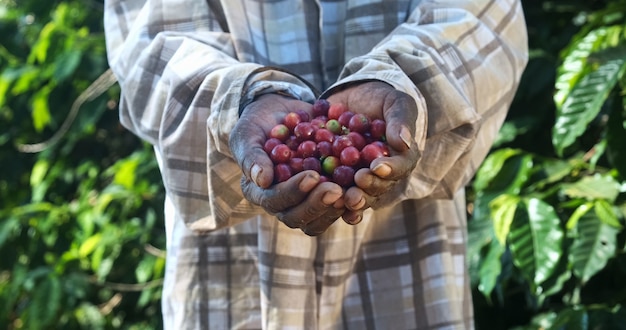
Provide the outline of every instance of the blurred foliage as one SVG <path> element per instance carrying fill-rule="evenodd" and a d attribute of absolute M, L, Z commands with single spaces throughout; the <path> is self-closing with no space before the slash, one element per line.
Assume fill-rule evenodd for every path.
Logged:
<path fill-rule="evenodd" d="M 0 0 L 0 235 L 0 324 L 10 329 L 79 328 L 100 329 L 119 328 L 148 329 L 161 328 L 160 293 L 164 269 L 163 189 L 151 148 L 119 125 L 117 109 L 118 86 L 82 104 L 72 125 L 64 125 L 81 94 L 107 70 L 102 23 L 102 0 Z M 508 118 L 492 151 L 468 189 L 470 241 L 469 256 L 477 329 L 617 329 L 626 328 L 625 289 L 621 284 L 626 274 L 626 234 L 624 230 L 626 209 L 626 0 L 523 0 L 529 33 L 530 59 Z M 46 141 L 39 153 L 18 152 L 21 146 Z M 48 140 L 60 131 L 61 142 Z"/>
<path fill-rule="evenodd" d="M 118 120 L 117 103 L 120 91 L 115 87 L 83 104 L 74 121 L 58 144 L 48 143 L 41 153 L 25 153 L 16 151 L 19 145 L 46 141 L 61 128 L 79 94 L 108 69 L 102 24 L 103 2 L 90 0 L 41 1 L 29 0 L 10 1 L 0 0 L 0 169 L 0 309 L 0 323 L 9 329 L 78 328 L 161 328 L 160 293 L 164 269 L 163 194 L 158 171 L 151 148 L 121 127 Z"/>
<path fill-rule="evenodd" d="M 626 0 L 604 1 L 523 1 L 529 32 L 530 60 L 509 115 L 491 152 L 474 179 L 468 197 L 471 214 L 469 225 L 469 249 L 470 271 L 474 293 L 477 329 L 626 329 L 626 291 L 622 285 L 626 272 L 626 233 L 624 229 L 626 208 Z"/>

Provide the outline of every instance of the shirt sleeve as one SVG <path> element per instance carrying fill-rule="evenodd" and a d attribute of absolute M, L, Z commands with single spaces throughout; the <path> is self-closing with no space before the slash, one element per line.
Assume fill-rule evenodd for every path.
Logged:
<path fill-rule="evenodd" d="M 239 62 L 224 20 L 208 4 L 220 4 L 216 1 L 154 0 L 106 0 L 104 19 L 109 63 L 121 87 L 120 122 L 138 136 L 154 145 L 162 160 L 161 172 L 168 197 L 172 200 L 179 217 L 194 231 L 209 231 L 235 224 L 263 211 L 246 201 L 240 191 L 241 173 L 228 148 L 228 137 L 237 120 L 240 108 L 258 95 L 278 91 L 311 103 L 316 97 L 306 82 L 285 72 L 256 64 Z"/>
<path fill-rule="evenodd" d="M 505 117 L 518 85 L 523 70 L 527 62 L 527 33 L 520 1 L 514 0 L 477 0 L 469 1 L 451 0 L 429 1 L 423 0 L 414 10 L 407 21 L 399 26 L 367 54 L 350 60 L 345 66 L 337 82 L 321 96 L 327 96 L 334 88 L 359 81 L 376 79 L 387 83 L 413 97 L 418 107 L 417 131 L 415 138 L 421 152 L 421 157 L 413 173 L 389 198 L 394 201 L 423 198 L 450 198 L 469 181 L 488 152 Z"/>

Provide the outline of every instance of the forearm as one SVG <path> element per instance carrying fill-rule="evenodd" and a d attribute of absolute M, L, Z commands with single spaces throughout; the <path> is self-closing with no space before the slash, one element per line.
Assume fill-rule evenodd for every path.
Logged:
<path fill-rule="evenodd" d="M 417 105 L 418 113 L 414 137 L 421 152 L 421 157 L 411 177 L 404 182 L 402 191 L 395 194 L 393 199 L 433 197 L 450 197 L 469 180 L 488 151 L 507 112 L 527 60 L 527 48 L 526 31 L 522 10 L 518 1 L 424 1 L 412 14 L 409 20 L 396 29 L 368 54 L 354 59 L 347 64 L 336 86 L 359 80 L 375 79 L 384 81 L 413 97 Z"/>
<path fill-rule="evenodd" d="M 312 100 L 313 95 L 306 83 L 287 73 L 266 68 L 256 64 L 239 62 L 228 33 L 223 31 L 205 1 L 183 2 L 177 0 L 165 1 L 121 1 L 111 0 L 106 3 L 105 12 L 109 61 L 121 86 L 120 119 L 123 125 L 140 137 L 153 144 L 162 158 L 161 170 L 166 190 L 181 218 L 191 227 L 200 231 L 212 230 L 239 222 L 263 211 L 247 204 L 239 188 L 241 172 L 228 147 L 230 132 L 237 121 L 241 107 L 259 94 L 277 91 Z M 164 10 L 167 1 L 168 6 L 177 10 Z"/>

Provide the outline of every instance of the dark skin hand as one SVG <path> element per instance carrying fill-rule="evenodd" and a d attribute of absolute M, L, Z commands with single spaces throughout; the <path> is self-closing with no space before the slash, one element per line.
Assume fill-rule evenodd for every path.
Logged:
<path fill-rule="evenodd" d="M 375 160 L 369 169 L 361 169 L 355 175 L 356 186 L 344 191 L 339 185 L 329 182 L 319 184 L 319 174 L 313 171 L 304 171 L 279 184 L 273 185 L 273 163 L 263 149 L 263 144 L 267 138 L 266 134 L 289 112 L 301 109 L 310 113 L 312 105 L 301 101 L 274 94 L 263 95 L 245 108 L 229 139 L 230 150 L 243 172 L 241 187 L 246 199 L 260 206 L 291 228 L 299 228 L 306 234 L 312 236 L 321 234 L 341 216 L 347 224 L 356 224 L 361 221 L 363 212 L 370 207 L 377 206 L 378 197 L 390 191 L 398 181 L 407 177 L 414 168 L 419 156 L 413 137 L 417 112 L 414 101 L 407 95 L 382 82 L 366 82 L 335 93 L 327 99 L 332 103 L 344 103 L 354 112 L 364 113 L 372 118 L 383 118 L 387 123 L 387 141 L 392 151 L 392 156 Z"/>
<path fill-rule="evenodd" d="M 241 185 L 244 196 L 251 202 L 260 206 L 291 228 L 299 228 L 308 235 L 314 236 L 322 233 L 337 219 L 346 211 L 343 202 L 343 191 L 341 187 L 334 183 L 327 182 L 319 184 L 320 176 L 316 171 L 304 171 L 295 175 L 286 181 L 273 185 L 273 163 L 263 149 L 263 145 L 267 138 L 265 133 L 280 122 L 287 113 L 301 109 L 310 113 L 312 105 L 308 103 L 274 94 L 268 94 L 260 97 L 245 108 L 229 139 L 230 150 L 243 172 Z"/>
<path fill-rule="evenodd" d="M 355 85 L 335 93 L 327 98 L 330 103 L 344 103 L 352 112 L 365 114 L 373 119 L 377 118 L 386 120 L 386 138 L 392 154 L 388 157 L 384 157 L 374 160 L 369 168 L 359 170 L 355 175 L 356 187 L 349 188 L 344 195 L 344 202 L 347 210 L 343 215 L 344 221 L 350 224 L 355 224 L 361 221 L 363 212 L 368 208 L 383 206 L 378 203 L 379 197 L 393 189 L 397 182 L 408 177 L 415 167 L 420 155 L 414 137 L 416 129 L 415 124 L 418 114 L 416 104 L 410 96 L 397 90 L 388 84 L 378 81 L 373 81 Z"/>

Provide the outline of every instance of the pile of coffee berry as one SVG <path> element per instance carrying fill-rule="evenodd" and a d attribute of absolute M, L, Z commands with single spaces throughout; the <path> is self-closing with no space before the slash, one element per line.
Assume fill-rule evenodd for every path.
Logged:
<path fill-rule="evenodd" d="M 319 99 L 313 104 L 311 117 L 304 109 L 288 113 L 281 123 L 272 128 L 264 145 L 264 149 L 270 157 L 274 164 L 274 182 L 279 183 L 304 170 L 314 170 L 321 174 L 321 180 L 334 182 L 346 188 L 354 185 L 354 175 L 357 170 L 368 167 L 374 159 L 389 155 L 389 149 L 385 141 L 386 121 L 379 119 L 372 119 L 362 114 L 351 112 L 344 104 L 330 104 L 326 99 Z"/>

